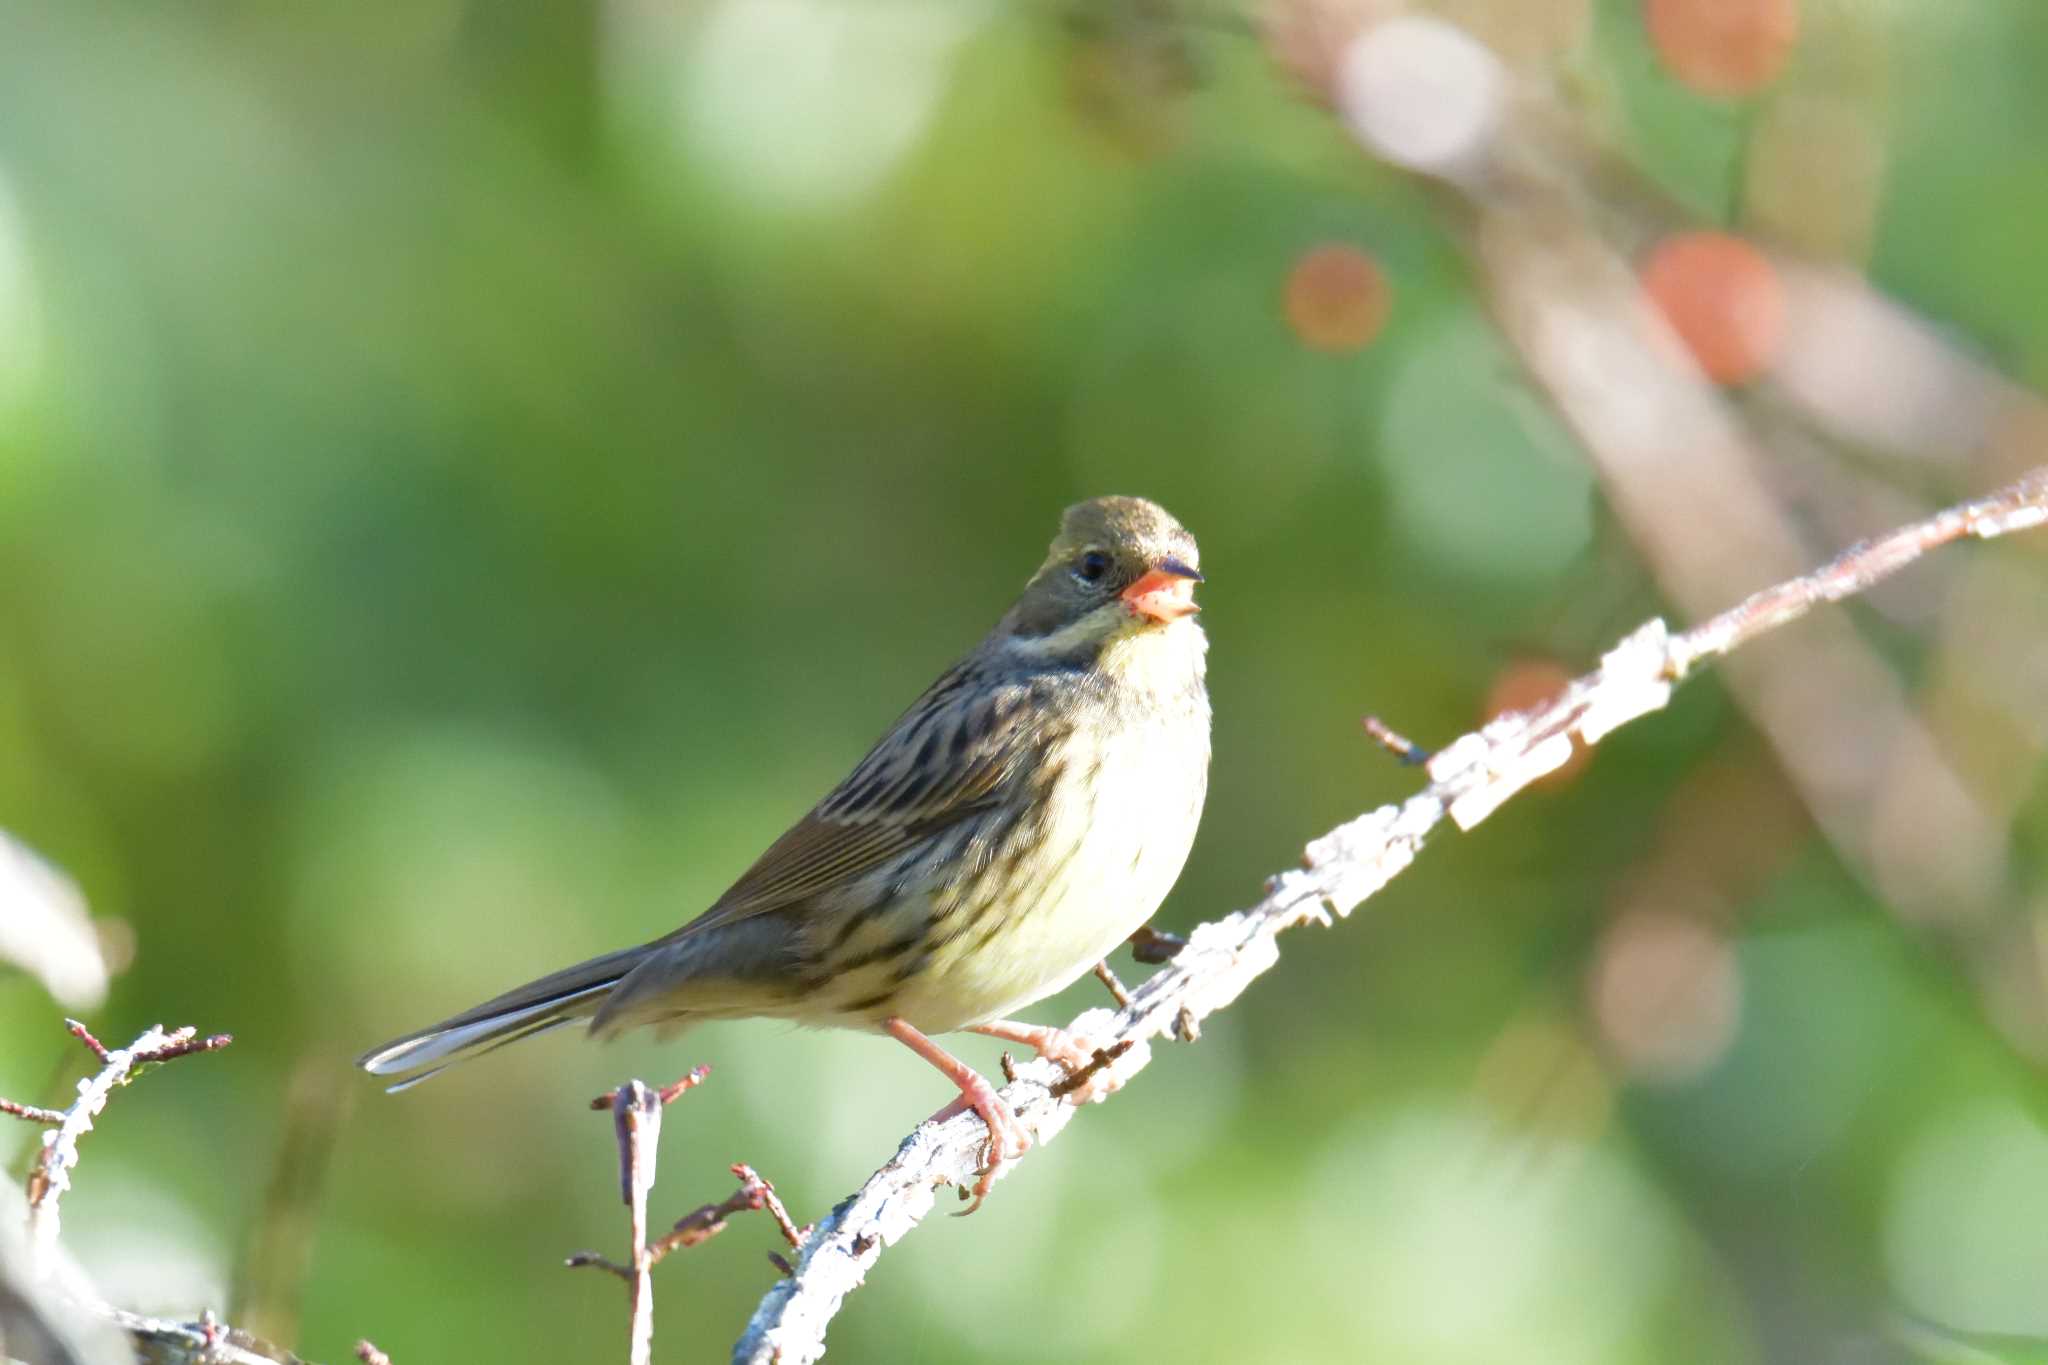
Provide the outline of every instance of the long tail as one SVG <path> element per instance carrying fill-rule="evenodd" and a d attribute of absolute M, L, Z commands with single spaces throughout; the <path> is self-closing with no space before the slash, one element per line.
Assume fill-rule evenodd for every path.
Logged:
<path fill-rule="evenodd" d="M 439 1023 L 391 1041 L 361 1056 L 356 1064 L 371 1074 L 400 1077 L 387 1089 L 394 1093 L 422 1082 L 451 1065 L 596 1012 L 614 986 L 646 956 L 647 947 L 633 947 L 597 957 L 516 988 Z"/>

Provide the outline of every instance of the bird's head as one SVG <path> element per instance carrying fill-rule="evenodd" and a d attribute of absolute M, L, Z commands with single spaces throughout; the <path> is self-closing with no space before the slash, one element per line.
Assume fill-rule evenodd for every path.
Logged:
<path fill-rule="evenodd" d="M 1132 634 L 1166 629 L 1197 611 L 1192 592 L 1201 579 L 1198 549 L 1192 536 L 1164 509 L 1146 499 L 1131 497 L 1100 497 L 1068 507 L 1046 558 L 1003 623 L 1007 633 L 1036 647 L 1059 653 L 1080 652 Z"/>

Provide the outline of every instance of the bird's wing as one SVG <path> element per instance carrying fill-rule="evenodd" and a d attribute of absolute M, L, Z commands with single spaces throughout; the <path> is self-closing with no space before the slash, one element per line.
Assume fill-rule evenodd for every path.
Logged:
<path fill-rule="evenodd" d="M 770 847 L 708 911 L 658 942 L 671 942 L 756 915 L 791 908 L 850 883 L 954 823 L 1002 801 L 1026 768 L 1034 733 L 1031 688 L 1025 683 L 994 683 L 962 665 L 942 676 L 899 720 L 840 785 Z"/>

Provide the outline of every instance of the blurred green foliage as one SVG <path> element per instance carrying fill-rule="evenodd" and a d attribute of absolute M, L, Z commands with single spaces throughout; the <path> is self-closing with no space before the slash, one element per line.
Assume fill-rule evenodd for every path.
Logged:
<path fill-rule="evenodd" d="M 1217 720 L 1212 804 L 1168 926 L 1244 905 L 1309 835 L 1413 785 L 1357 732 L 1368 711 L 1431 743 L 1471 726 L 1502 669 L 1531 654 L 1579 667 L 1658 604 L 1572 448 L 1495 337 L 1432 195 L 1361 158 L 1324 111 L 1294 96 L 1252 39 L 1191 22 L 1129 34 L 1016 0 L 147 5 L 0 0 L 0 822 L 72 872 L 136 946 L 99 1031 L 188 1022 L 239 1041 L 122 1095 L 89 1145 L 66 1231 L 111 1298 L 148 1309 L 227 1289 L 262 1201 L 295 1068 L 348 1102 L 311 1248 L 301 1349 L 330 1360 L 367 1334 L 404 1362 L 605 1359 L 625 1330 L 618 1286 L 558 1261 L 622 1237 L 609 1133 L 582 1101 L 626 1076 L 717 1069 L 670 1119 L 657 1211 L 722 1197 L 734 1158 L 758 1165 L 804 1218 L 849 1191 L 944 1094 L 923 1064 L 877 1041 L 742 1024 L 601 1050 L 556 1034 L 389 1099 L 343 1065 L 359 1049 L 564 962 L 667 930 L 709 902 L 1009 600 L 1069 500 L 1108 491 L 1156 497 L 1202 538 Z M 1869 1360 L 1911 1352 L 1896 1313 L 1969 1331 L 2048 1335 L 2048 1161 L 2039 1072 L 2006 1043 L 1956 964 L 1863 892 L 1799 818 L 1714 832 L 1730 851 L 1768 842 L 1732 919 L 1741 1008 L 1734 1041 L 1702 1074 L 1638 1086 L 1596 1067 L 1581 1032 L 1586 965 L 1674 797 L 1703 767 L 1770 768 L 1712 680 L 1604 748 L 1585 773 L 1438 847 L 1352 924 L 1296 937 L 1279 972 L 1005 1183 L 973 1221 L 933 1223 L 889 1256 L 837 1327 L 835 1360 Z M 2035 0 L 1895 0 L 1863 16 L 1894 53 L 1873 276 L 2025 381 L 2048 381 L 2046 10 Z M 1631 6 L 1610 0 L 1569 73 L 1647 178 L 1709 217 L 1731 202 L 1752 107 L 1700 101 L 1656 71 Z M 746 1219 L 660 1271 L 658 1357 L 716 1359 L 769 1279 L 770 1225 Z M 1279 300 L 1292 261 L 1331 239 L 1369 250 L 1395 289 L 1388 328 L 1363 352 L 1319 355 L 1289 333 Z M 0 1094 L 40 1099 L 79 1061 L 32 983 L 0 980 Z M 1787 84 L 1830 77 L 1826 49 L 1802 51 Z M 2048 838 L 2038 801 L 2021 812 L 2020 848 Z M 1094 1003 L 1091 981 L 1037 1016 Z"/>

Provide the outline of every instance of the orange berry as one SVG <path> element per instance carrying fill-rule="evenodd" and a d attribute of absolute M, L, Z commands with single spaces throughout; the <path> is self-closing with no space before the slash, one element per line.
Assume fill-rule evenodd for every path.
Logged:
<path fill-rule="evenodd" d="M 1698 231 L 1668 237 L 1654 249 L 1641 271 L 1642 286 L 1705 373 L 1718 384 L 1738 385 L 1756 378 L 1773 362 L 1783 341 L 1786 305 L 1783 288 L 1774 268 L 1761 251 L 1740 238 L 1722 232 Z"/>
<path fill-rule="evenodd" d="M 1700 93 L 1720 97 L 1742 96 L 1760 89 L 1778 76 L 1797 38 L 1799 21 L 1797 0 L 1645 0 L 1645 17 L 1650 39 L 1661 62 L 1679 82 Z"/>
<path fill-rule="evenodd" d="M 1370 343 L 1383 327 L 1391 308 L 1391 287 L 1371 255 L 1355 247 L 1331 242 L 1314 248 L 1301 256 L 1289 273 L 1285 288 L 1284 308 L 1288 324 L 1302 343 L 1313 349 L 1329 352 L 1357 351 Z"/>

